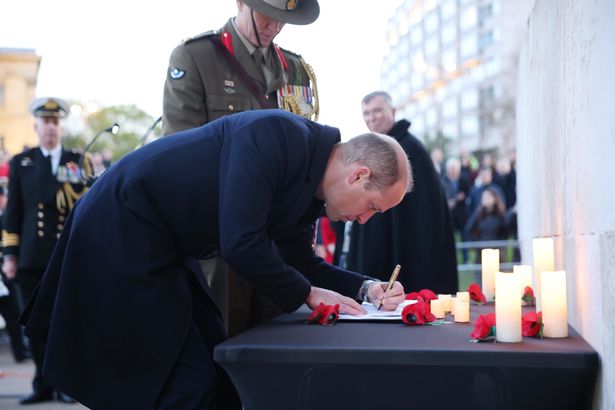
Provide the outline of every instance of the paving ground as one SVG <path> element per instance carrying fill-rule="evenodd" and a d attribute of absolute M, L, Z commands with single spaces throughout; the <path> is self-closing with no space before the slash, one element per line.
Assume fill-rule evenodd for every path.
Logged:
<path fill-rule="evenodd" d="M 66 404 L 55 402 L 50 402 L 33 405 L 23 406 L 18 403 L 20 397 L 31 392 L 31 382 L 34 371 L 34 366 L 32 361 L 28 361 L 19 364 L 15 363 L 11 354 L 9 346 L 5 343 L 0 343 L 0 370 L 3 374 L 0 378 L 0 409 L 5 410 L 24 410 L 28 409 L 35 410 L 53 410 L 64 409 L 81 410 L 87 408 L 78 404 Z"/>

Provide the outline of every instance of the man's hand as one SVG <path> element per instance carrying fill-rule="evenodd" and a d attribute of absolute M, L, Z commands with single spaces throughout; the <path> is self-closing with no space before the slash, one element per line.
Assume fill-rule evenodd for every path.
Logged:
<path fill-rule="evenodd" d="M 17 269 L 17 259 L 14 257 L 5 257 L 3 261 L 2 270 L 4 272 L 8 279 L 14 279 L 16 275 Z"/>
<path fill-rule="evenodd" d="M 311 287 L 311 290 L 307 300 L 306 299 L 306 304 L 312 309 L 316 308 L 321 303 L 332 305 L 339 304 L 339 313 L 355 315 L 361 315 L 367 313 L 364 308 L 359 305 L 354 299 L 345 296 L 333 291 L 316 287 Z"/>
<path fill-rule="evenodd" d="M 400 282 L 396 281 L 393 286 L 389 291 L 385 292 L 388 285 L 388 282 L 374 282 L 369 286 L 367 294 L 368 300 L 373 304 L 378 307 L 382 304 L 382 309 L 386 311 L 395 310 L 399 304 L 405 300 L 405 295 L 403 286 Z"/>

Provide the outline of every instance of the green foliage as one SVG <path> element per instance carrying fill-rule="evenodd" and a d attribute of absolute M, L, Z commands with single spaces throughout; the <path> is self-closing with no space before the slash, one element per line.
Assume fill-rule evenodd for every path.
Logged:
<path fill-rule="evenodd" d="M 115 123 L 119 124 L 120 128 L 118 134 L 112 135 L 109 133 L 102 134 L 89 150 L 91 152 L 96 152 L 108 149 L 112 151 L 113 155 L 113 161 L 117 161 L 136 147 L 145 131 L 150 127 L 154 120 L 152 117 L 134 105 L 119 105 L 104 108 L 87 117 L 87 125 L 90 131 L 87 141 L 91 141 L 97 133 L 111 126 Z M 76 137 L 74 141 L 79 141 Z M 153 134 L 155 137 L 156 129 Z"/>

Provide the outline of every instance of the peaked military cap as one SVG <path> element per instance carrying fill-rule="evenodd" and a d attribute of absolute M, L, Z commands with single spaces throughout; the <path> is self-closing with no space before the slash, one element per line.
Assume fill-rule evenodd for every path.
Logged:
<path fill-rule="evenodd" d="M 299 25 L 306 25 L 312 23 L 318 18 L 320 10 L 317 0 L 242 0 L 244 4 L 256 11 L 270 18 L 280 22 Z"/>
<path fill-rule="evenodd" d="M 69 110 L 69 106 L 66 101 L 58 98 L 52 97 L 41 97 L 43 98 L 38 98 L 32 101 L 29 106 L 29 111 L 36 117 L 51 117 L 64 118 L 68 114 Z"/>

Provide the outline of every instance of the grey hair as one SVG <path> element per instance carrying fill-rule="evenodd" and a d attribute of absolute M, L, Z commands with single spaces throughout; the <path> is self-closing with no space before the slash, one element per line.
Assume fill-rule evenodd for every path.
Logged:
<path fill-rule="evenodd" d="M 392 98 L 387 92 L 383 91 L 375 91 L 370 93 L 363 97 L 362 101 L 361 99 L 361 104 L 366 104 L 374 98 L 379 97 L 383 97 L 388 105 L 389 107 L 393 107 L 393 103 Z"/>
<path fill-rule="evenodd" d="M 353 138 L 339 145 L 340 151 L 340 159 L 345 165 L 358 164 L 368 167 L 371 173 L 369 181 L 365 186 L 365 189 L 370 190 L 375 188 L 382 192 L 387 188 L 394 185 L 402 178 L 407 178 L 407 187 L 406 192 L 411 192 L 413 185 L 412 169 L 409 161 L 405 155 L 402 157 L 406 159 L 405 164 L 400 164 L 398 157 L 397 151 L 395 147 L 399 145 L 396 140 L 386 135 L 375 133 L 366 133 Z M 398 150 L 403 150 L 400 146 Z"/>

